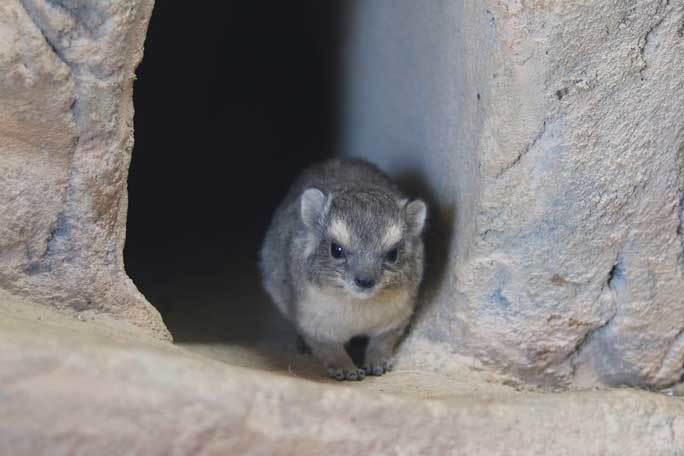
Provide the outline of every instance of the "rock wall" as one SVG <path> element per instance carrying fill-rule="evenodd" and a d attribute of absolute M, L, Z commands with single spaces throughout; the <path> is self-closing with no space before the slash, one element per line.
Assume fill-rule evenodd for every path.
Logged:
<path fill-rule="evenodd" d="M 583 3 L 560 1 L 441 1 L 380 0 L 353 3 L 346 58 L 345 153 L 367 157 L 425 194 L 432 204 L 429 268 L 422 307 L 404 349 L 404 359 L 436 368 L 443 355 L 422 360 L 423 354 L 457 352 L 475 357 L 534 382 L 556 384 L 630 384 L 661 387 L 681 379 L 684 363 L 684 306 L 682 210 L 684 174 L 684 2 L 607 0 Z M 132 143 L 132 83 L 153 1 L 149 0 L 6 0 L 0 3 L 0 224 L 0 288 L 82 317 L 130 322 L 162 340 L 170 337 L 157 312 L 145 301 L 125 274 L 122 257 L 126 217 L 126 181 Z"/>
<path fill-rule="evenodd" d="M 404 349 L 408 359 L 428 340 L 433 347 L 473 355 L 534 382 L 558 384 L 599 382 L 661 386 L 680 380 L 684 364 L 684 302 L 682 216 L 684 134 L 684 1 L 603 0 L 591 2 L 541 1 L 452 1 L 417 3 L 410 0 L 358 2 L 349 32 L 345 154 L 366 156 L 417 187 L 433 200 L 430 270 L 423 307 Z"/>
<path fill-rule="evenodd" d="M 130 322 L 157 338 L 166 339 L 170 337 L 158 314 L 137 290 L 125 273 L 122 256 L 127 209 L 126 184 L 133 138 L 132 86 L 134 70 L 142 56 L 142 47 L 153 0 L 4 0 L 0 5 L 0 201 L 0 288 L 56 307 L 84 318 L 104 318 Z"/>

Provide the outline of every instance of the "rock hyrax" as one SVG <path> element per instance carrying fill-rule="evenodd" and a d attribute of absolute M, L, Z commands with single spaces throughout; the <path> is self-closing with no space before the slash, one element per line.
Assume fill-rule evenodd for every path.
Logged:
<path fill-rule="evenodd" d="M 417 291 L 423 275 L 423 243 L 421 237 L 426 217 L 426 204 L 420 200 L 407 198 L 388 177 L 376 167 L 364 161 L 334 159 L 312 166 L 300 176 L 274 214 L 260 253 L 260 267 L 265 288 L 281 313 L 293 323 L 315 356 L 327 369 L 328 375 L 340 380 L 359 380 L 368 375 L 381 375 L 392 368 L 391 360 L 396 343 L 406 327 L 415 307 Z M 343 346 L 354 336 L 367 336 L 368 342 L 364 365 L 357 368 Z"/>

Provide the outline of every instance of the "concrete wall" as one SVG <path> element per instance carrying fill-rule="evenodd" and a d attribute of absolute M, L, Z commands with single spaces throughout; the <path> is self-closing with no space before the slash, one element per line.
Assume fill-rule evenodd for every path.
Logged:
<path fill-rule="evenodd" d="M 449 1 L 425 2 L 382 0 L 357 3 L 349 31 L 345 154 L 365 156 L 397 176 L 405 175 L 433 201 L 432 271 L 427 282 L 424 307 L 404 348 L 406 358 L 419 356 L 419 346 L 467 354 L 536 382 L 590 384 L 597 381 L 660 386 L 680 380 L 684 363 L 684 299 L 681 222 L 684 137 L 684 3 L 679 1 Z"/>

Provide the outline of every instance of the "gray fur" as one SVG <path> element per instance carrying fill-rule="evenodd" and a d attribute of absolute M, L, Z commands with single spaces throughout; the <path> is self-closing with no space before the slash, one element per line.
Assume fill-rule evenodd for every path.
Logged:
<path fill-rule="evenodd" d="M 404 330 L 415 307 L 416 296 L 423 272 L 423 244 L 421 236 L 426 214 L 425 204 L 419 200 L 409 201 L 379 168 L 364 161 L 334 159 L 310 167 L 297 180 L 275 213 L 260 252 L 260 267 L 265 288 L 282 314 L 294 323 L 315 356 L 338 378 L 362 379 L 343 346 L 351 337 L 362 335 L 370 337 L 364 372 L 378 375 L 386 371 L 398 339 Z M 331 241 L 340 244 L 346 255 L 338 260 L 331 255 Z M 398 247 L 398 255 L 393 263 L 387 253 Z M 369 289 L 358 285 L 364 282 L 377 284 Z"/>

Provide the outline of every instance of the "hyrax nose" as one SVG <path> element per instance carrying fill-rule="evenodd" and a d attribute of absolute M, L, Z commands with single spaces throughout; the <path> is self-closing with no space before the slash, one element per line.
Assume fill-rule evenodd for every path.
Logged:
<path fill-rule="evenodd" d="M 357 277 L 355 279 L 355 284 L 359 287 L 365 289 L 369 289 L 374 287 L 375 283 L 373 279 Z"/>

